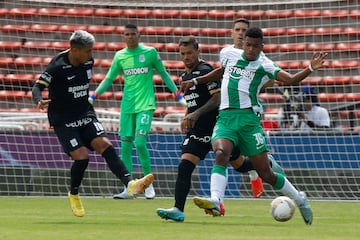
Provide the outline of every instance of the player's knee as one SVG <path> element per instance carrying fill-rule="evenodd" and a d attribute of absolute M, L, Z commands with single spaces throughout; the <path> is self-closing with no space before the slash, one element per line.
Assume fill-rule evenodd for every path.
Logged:
<path fill-rule="evenodd" d="M 230 154 L 225 152 L 223 149 L 217 149 L 214 151 L 216 158 L 216 163 L 219 164 L 225 163 L 228 162 L 229 158 L 230 158 Z"/>
<path fill-rule="evenodd" d="M 134 142 L 135 144 L 136 149 L 141 150 L 146 149 L 147 147 L 146 142 L 146 138 L 142 138 L 142 137 L 140 138 L 136 138 Z"/>

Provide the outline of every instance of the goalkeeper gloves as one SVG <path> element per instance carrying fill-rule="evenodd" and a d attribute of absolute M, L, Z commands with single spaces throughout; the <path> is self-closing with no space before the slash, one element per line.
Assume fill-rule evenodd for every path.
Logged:
<path fill-rule="evenodd" d="M 88 98 L 88 102 L 91 104 L 93 104 L 95 99 L 96 99 L 97 95 L 97 93 L 95 92 L 91 94 L 90 94 Z"/>
<path fill-rule="evenodd" d="M 187 103 L 185 99 L 183 97 L 182 93 L 178 90 L 177 89 L 174 93 L 174 95 L 176 99 L 182 106 L 187 107 Z"/>

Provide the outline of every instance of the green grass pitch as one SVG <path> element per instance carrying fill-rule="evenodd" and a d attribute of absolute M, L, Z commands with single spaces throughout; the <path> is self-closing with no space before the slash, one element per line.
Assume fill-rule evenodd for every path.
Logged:
<path fill-rule="evenodd" d="M 251 200 L 225 200 L 226 212 L 225 217 L 213 217 L 205 215 L 203 211 L 193 204 L 192 200 L 188 199 L 185 211 L 185 222 L 181 223 L 160 219 L 154 211 L 159 207 L 167 208 L 173 206 L 173 199 L 162 199 L 148 200 L 140 198 L 132 200 L 114 200 L 110 198 L 81 198 L 87 214 L 82 218 L 77 218 L 72 215 L 67 198 L 37 197 L 0 197 L 0 240 L 7 240 L 69 240 L 73 239 L 98 240 L 127 239 L 146 240 L 173 239 L 206 240 L 259 239 L 263 240 L 300 239 L 328 240 L 337 239 L 360 239 L 360 227 L 359 216 L 360 202 L 318 201 L 310 201 L 315 215 L 312 227 L 305 225 L 298 210 L 290 221 L 282 223 L 272 219 L 269 213 L 270 200 L 255 199 Z"/>

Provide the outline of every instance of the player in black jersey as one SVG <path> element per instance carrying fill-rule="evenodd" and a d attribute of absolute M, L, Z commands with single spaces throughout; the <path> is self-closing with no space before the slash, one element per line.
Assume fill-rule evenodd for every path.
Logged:
<path fill-rule="evenodd" d="M 70 36 L 70 49 L 62 52 L 54 57 L 34 85 L 32 91 L 33 98 L 36 104 L 38 109 L 45 109 L 48 105 L 48 119 L 50 124 L 53 128 L 65 152 L 74 160 L 71 170 L 71 181 L 70 190 L 68 194 L 73 214 L 78 217 L 84 216 L 85 212 L 78 194 L 80 185 L 89 161 L 89 156 L 88 149 L 94 150 L 103 156 L 112 172 L 128 187 L 128 194 L 135 195 L 143 192 L 145 188 L 151 184 L 154 177 L 150 174 L 139 180 L 132 180 L 124 164 L 119 158 L 109 139 L 108 139 L 104 128 L 97 118 L 94 110 L 92 106 L 88 101 L 90 81 L 92 77 L 92 71 L 94 60 L 92 57 L 92 50 L 95 40 L 94 35 L 82 30 L 77 30 Z M 49 94 L 48 99 L 42 99 L 41 92 L 48 87 Z"/>

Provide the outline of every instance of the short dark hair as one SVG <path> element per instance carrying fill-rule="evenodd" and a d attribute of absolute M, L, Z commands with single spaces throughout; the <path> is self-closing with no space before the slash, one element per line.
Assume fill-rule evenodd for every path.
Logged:
<path fill-rule="evenodd" d="M 180 38 L 179 42 L 179 46 L 188 46 L 190 45 L 194 47 L 194 49 L 199 49 L 199 45 L 196 39 L 193 35 L 188 35 L 190 36 L 185 36 L 181 38 Z"/>
<path fill-rule="evenodd" d="M 130 23 L 129 23 L 125 25 L 125 28 L 131 29 L 135 29 L 137 32 L 138 28 L 137 25 Z"/>
<path fill-rule="evenodd" d="M 249 27 L 250 25 L 250 21 L 248 19 L 244 18 L 238 18 L 233 21 L 233 25 L 235 25 L 237 23 L 241 22 L 247 24 Z"/>
<path fill-rule="evenodd" d="M 262 42 L 263 40 L 263 34 L 261 28 L 257 27 L 254 27 L 250 28 L 246 31 L 245 36 L 246 37 L 257 38 L 261 39 Z"/>

